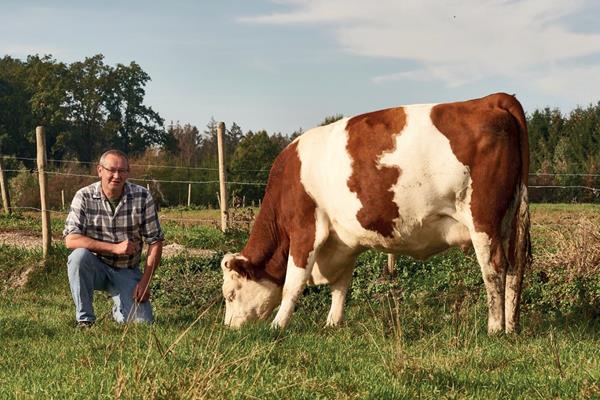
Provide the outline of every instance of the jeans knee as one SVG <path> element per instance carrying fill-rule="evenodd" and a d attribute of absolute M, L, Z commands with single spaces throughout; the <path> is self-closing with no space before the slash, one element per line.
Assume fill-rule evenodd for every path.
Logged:
<path fill-rule="evenodd" d="M 96 257 L 93 253 L 87 249 L 83 248 L 76 248 L 68 257 L 68 262 L 67 260 L 68 269 L 70 273 L 80 269 L 83 266 L 88 263 L 89 260 L 91 260 L 91 257 Z"/>

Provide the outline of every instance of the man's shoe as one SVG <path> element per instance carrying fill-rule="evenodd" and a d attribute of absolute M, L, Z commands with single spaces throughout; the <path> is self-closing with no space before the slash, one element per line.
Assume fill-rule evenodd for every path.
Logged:
<path fill-rule="evenodd" d="M 88 329 L 92 327 L 94 323 L 93 321 L 78 321 L 77 323 L 77 327 L 82 330 Z"/>

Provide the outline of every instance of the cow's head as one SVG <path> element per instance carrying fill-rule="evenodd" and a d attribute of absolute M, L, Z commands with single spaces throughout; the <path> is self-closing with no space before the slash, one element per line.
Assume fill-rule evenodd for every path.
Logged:
<path fill-rule="evenodd" d="M 253 273 L 252 267 L 246 258 L 237 254 L 226 254 L 221 263 L 224 278 L 223 285 L 223 294 L 226 301 L 225 325 L 235 328 L 237 328 L 249 321 L 259 319 L 263 320 L 268 318 L 271 314 L 274 308 L 280 303 L 281 299 L 282 288 L 269 280 L 265 279 L 261 279 Z"/>

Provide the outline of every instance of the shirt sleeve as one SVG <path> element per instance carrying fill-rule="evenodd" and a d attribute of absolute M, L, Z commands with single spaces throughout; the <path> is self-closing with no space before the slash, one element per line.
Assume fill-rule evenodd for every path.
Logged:
<path fill-rule="evenodd" d="M 164 241 L 164 235 L 160 225 L 158 214 L 156 210 L 156 206 L 152 196 L 149 191 L 145 203 L 144 217 L 141 226 L 141 234 L 143 237 L 145 242 L 150 245 L 158 241 Z"/>
<path fill-rule="evenodd" d="M 85 223 L 86 219 L 86 213 L 85 206 L 84 197 L 81 191 L 78 191 L 75 195 L 71 204 L 69 212 L 66 220 L 65 225 L 63 232 L 63 238 L 70 234 L 79 234 L 86 235 L 86 227 Z"/>

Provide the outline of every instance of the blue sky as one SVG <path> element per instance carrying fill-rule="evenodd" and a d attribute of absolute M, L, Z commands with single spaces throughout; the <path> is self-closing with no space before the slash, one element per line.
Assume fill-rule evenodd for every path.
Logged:
<path fill-rule="evenodd" d="M 549 106 L 568 112 L 578 105 L 600 102 L 600 2 L 592 0 L 437 0 L 388 0 L 164 1 L 51 1 L 3 0 L 0 6 L 0 54 L 24 59 L 29 54 L 52 54 L 58 61 L 71 62 L 99 53 L 103 53 L 108 64 L 136 62 L 153 78 L 147 87 L 146 101 L 168 121 L 194 124 L 202 130 L 211 117 L 230 125 L 234 120 L 245 130 L 264 130 L 289 134 L 300 127 L 306 130 L 332 114 L 341 113 L 347 116 L 402 104 L 452 101 L 478 97 L 497 91 L 516 93 L 527 111 Z"/>

